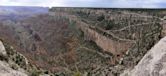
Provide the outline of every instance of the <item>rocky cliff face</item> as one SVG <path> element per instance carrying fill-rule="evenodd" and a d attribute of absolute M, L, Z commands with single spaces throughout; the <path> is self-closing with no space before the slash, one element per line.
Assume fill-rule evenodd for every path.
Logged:
<path fill-rule="evenodd" d="M 113 54 L 114 55 L 120 55 L 127 51 L 131 47 L 132 43 L 132 42 L 125 41 L 121 40 L 117 41 L 105 36 L 104 36 L 101 34 L 92 29 L 88 28 L 83 27 L 85 28 L 81 30 L 84 32 L 85 38 L 87 40 L 91 40 L 95 42 L 98 46 L 102 48 L 104 52 L 109 52 Z"/>
<path fill-rule="evenodd" d="M 165 37 L 159 41 L 153 48 L 152 46 L 152 49 L 148 51 L 138 64 L 137 64 L 133 70 L 129 70 L 128 72 L 124 71 L 126 72 L 120 76 L 165 76 L 166 74 L 166 66 L 165 68 L 166 60 L 166 37 Z"/>
<path fill-rule="evenodd" d="M 120 56 L 127 52 L 128 50 L 128 52 L 131 50 L 146 50 L 154 44 L 159 38 L 161 34 L 162 28 L 162 26 L 158 20 L 158 19 L 150 15 L 146 14 L 148 12 L 144 11 L 142 11 L 146 13 L 136 13 L 125 10 L 118 11 L 99 9 L 87 9 L 61 8 L 55 8 L 51 10 L 52 14 L 54 11 L 54 15 L 57 15 L 69 18 L 69 20 L 77 21 L 75 22 L 77 23 L 76 26 L 78 27 L 84 32 L 84 36 L 85 40 L 90 40 L 95 42 L 99 47 L 103 49 L 104 52 L 112 53 L 112 54 L 116 56 L 116 55 Z M 147 44 L 143 44 L 146 42 L 147 42 Z"/>
<path fill-rule="evenodd" d="M 156 12 L 152 13 L 145 10 L 140 10 L 142 11 L 141 13 L 136 10 L 132 11 L 128 10 L 120 10 L 98 9 L 79 9 L 70 8 L 72 9 L 62 8 L 53 8 L 55 9 L 51 9 L 51 15 L 55 15 L 60 16 L 67 18 L 71 21 L 76 21 L 76 24 L 78 28 L 82 31 L 84 35 L 84 39 L 88 41 L 92 41 L 96 43 L 96 45 L 102 49 L 101 52 L 104 52 L 105 54 L 109 54 L 111 64 L 114 63 L 115 67 L 110 71 L 116 74 L 112 74 L 114 75 L 118 75 L 125 69 L 134 67 L 149 49 L 159 40 L 161 36 L 161 32 L 163 31 L 163 27 L 159 16 L 153 15 L 154 14 L 159 14 Z"/>
<path fill-rule="evenodd" d="M 0 60 L 1 58 L 0 63 L 0 75 L 5 76 L 28 76 L 23 69 L 21 72 L 20 70 L 16 70 L 12 68 L 9 62 L 4 61 L 4 60 L 8 60 L 7 55 L 6 49 L 5 48 L 2 42 L 0 40 Z"/>

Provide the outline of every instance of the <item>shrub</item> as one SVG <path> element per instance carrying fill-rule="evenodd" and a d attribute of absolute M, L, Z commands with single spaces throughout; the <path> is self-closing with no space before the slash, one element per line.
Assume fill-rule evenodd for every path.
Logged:
<path fill-rule="evenodd" d="M 19 68 L 17 64 L 12 64 L 10 65 L 12 69 L 17 70 L 19 69 L 17 68 Z"/>
<path fill-rule="evenodd" d="M 103 21 L 105 19 L 104 15 L 100 15 L 102 16 L 97 17 L 97 21 Z"/>
<path fill-rule="evenodd" d="M 81 76 L 81 73 L 78 71 L 74 73 L 73 76 Z"/>

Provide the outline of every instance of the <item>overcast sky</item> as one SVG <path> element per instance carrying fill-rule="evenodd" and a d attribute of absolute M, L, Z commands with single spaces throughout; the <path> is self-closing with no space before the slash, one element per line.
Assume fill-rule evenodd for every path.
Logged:
<path fill-rule="evenodd" d="M 55 6 L 56 7 L 104 7 L 125 8 L 166 8 L 166 0 L 0 0 L 0 5 L 5 6 L 38 6 L 51 7 Z"/>

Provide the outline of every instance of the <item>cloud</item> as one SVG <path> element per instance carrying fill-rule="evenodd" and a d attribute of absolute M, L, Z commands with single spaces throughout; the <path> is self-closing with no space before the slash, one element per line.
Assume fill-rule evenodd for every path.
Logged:
<path fill-rule="evenodd" d="M 50 7 L 54 6 L 58 7 L 56 6 L 61 7 L 113 7 L 117 8 L 115 7 L 120 8 L 162 8 L 166 7 L 166 1 L 164 0 L 1 0 L 0 5 L 13 6 L 46 6 Z"/>

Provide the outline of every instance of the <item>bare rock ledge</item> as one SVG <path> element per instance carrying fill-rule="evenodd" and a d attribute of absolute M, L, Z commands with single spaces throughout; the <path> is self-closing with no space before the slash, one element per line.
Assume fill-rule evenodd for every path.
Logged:
<path fill-rule="evenodd" d="M 166 76 L 166 37 L 165 37 L 163 38 L 150 50 L 148 52 L 135 67 L 135 68 L 131 70 L 127 70 L 123 72 L 125 73 L 121 74 L 121 76 Z"/>

